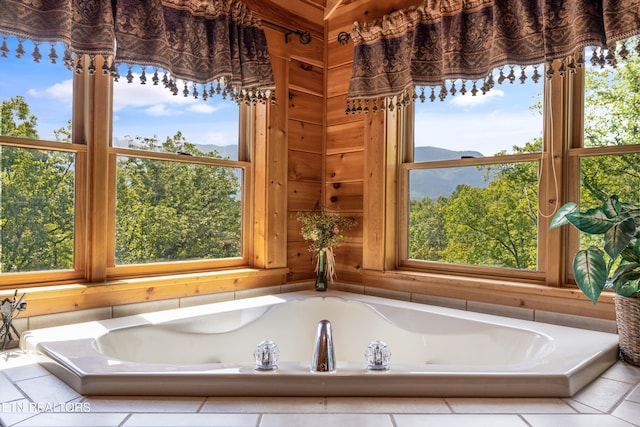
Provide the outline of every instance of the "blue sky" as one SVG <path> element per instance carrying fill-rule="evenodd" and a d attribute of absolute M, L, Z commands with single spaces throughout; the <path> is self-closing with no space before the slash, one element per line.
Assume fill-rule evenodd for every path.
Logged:
<path fill-rule="evenodd" d="M 464 95 L 448 96 L 443 102 L 438 99 L 432 102 L 427 99 L 424 103 L 416 102 L 415 133 L 414 137 L 416 146 L 434 146 L 457 151 L 471 150 L 478 151 L 487 156 L 495 154 L 504 149 L 510 154 L 514 145 L 521 146 L 542 134 L 542 116 L 538 111 L 534 111 L 529 108 L 537 103 L 537 95 L 543 90 L 544 78 L 535 83 L 529 78 L 522 85 L 518 79 L 513 84 L 506 82 L 497 85 L 484 95 L 480 92 L 474 97 L 468 92 Z M 458 80 L 456 87 L 459 92 L 461 84 Z M 494 80 L 499 75 L 494 71 Z M 471 86 L 468 81 L 467 91 Z M 532 75 L 529 70 L 526 75 Z"/>
<path fill-rule="evenodd" d="M 134 82 L 129 84 L 124 77 L 127 71 L 125 67 L 121 67 L 120 72 L 123 77 L 114 86 L 114 138 L 122 138 L 126 135 L 148 137 L 156 136 L 162 140 L 180 130 L 189 142 L 200 144 L 228 145 L 237 143 L 238 131 L 238 107 L 235 102 L 223 99 L 218 95 L 205 101 L 191 97 L 186 98 L 181 94 L 175 96 L 160 84 L 154 87 L 150 81 L 154 70 L 147 68 L 148 82 L 145 86 L 139 83 L 140 67 L 133 67 Z M 8 44 L 11 51 L 6 58 L 0 58 L 0 101 L 19 95 L 25 97 L 34 115 L 38 118 L 38 129 L 41 139 L 53 139 L 53 130 L 65 126 L 71 115 L 72 72 L 60 62 L 52 65 L 47 57 L 50 47 L 49 43 L 40 44 L 40 53 L 44 56 L 39 63 L 34 63 L 31 53 L 34 49 L 31 42 L 24 42 L 25 55 L 18 60 L 15 56 L 16 38 L 8 38 Z M 59 43 L 56 48 L 58 56 L 62 57 L 64 50 Z"/>

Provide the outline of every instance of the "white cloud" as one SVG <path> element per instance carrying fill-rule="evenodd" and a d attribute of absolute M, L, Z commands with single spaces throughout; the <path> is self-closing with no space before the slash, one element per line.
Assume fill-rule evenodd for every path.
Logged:
<path fill-rule="evenodd" d="M 474 97 L 469 91 L 464 95 L 458 94 L 451 99 L 450 104 L 461 107 L 465 108 L 472 107 L 485 104 L 489 102 L 495 98 L 500 98 L 504 97 L 504 91 L 495 88 L 483 94 L 480 92 Z"/>
<path fill-rule="evenodd" d="M 174 96 L 172 92 L 161 84 L 155 85 L 149 82 L 144 85 L 140 84 L 138 79 L 139 75 L 134 75 L 134 80 L 130 84 L 122 77 L 114 86 L 114 98 L 113 105 L 114 111 L 119 111 L 126 108 L 132 107 L 136 108 L 160 105 L 170 105 L 175 107 L 191 105 L 199 101 L 190 96 L 184 97 L 180 90 L 179 94 Z"/>
<path fill-rule="evenodd" d="M 170 109 L 164 104 L 157 104 L 145 109 L 144 112 L 151 116 L 169 116 L 176 115 L 181 113 L 175 110 Z"/>
<path fill-rule="evenodd" d="M 69 103 L 71 102 L 73 90 L 73 83 L 72 79 L 68 79 L 54 84 L 42 90 L 32 88 L 27 90 L 27 94 L 31 96 L 38 97 L 45 97 Z"/>
<path fill-rule="evenodd" d="M 222 107 L 218 106 L 214 106 L 210 104 L 205 103 L 204 101 L 200 101 L 199 103 L 192 105 L 187 108 L 187 111 L 195 113 L 207 114 L 211 114 L 217 111 Z"/>
<path fill-rule="evenodd" d="M 134 78 L 132 83 L 128 83 L 122 76 L 118 82 L 114 84 L 114 113 L 127 108 L 142 108 L 149 107 L 143 110 L 148 114 L 154 116 L 176 114 L 180 111 L 201 114 L 212 114 L 224 107 L 220 104 L 215 104 L 215 101 L 194 98 L 191 92 L 186 98 L 183 93 L 183 84 L 178 84 L 179 90 L 177 95 L 175 95 L 161 83 L 154 85 L 148 79 L 146 84 L 142 86 L 139 82 L 139 74 L 133 74 Z M 202 88 L 198 86 L 198 91 L 202 94 Z M 192 90 L 190 84 L 188 89 Z"/>

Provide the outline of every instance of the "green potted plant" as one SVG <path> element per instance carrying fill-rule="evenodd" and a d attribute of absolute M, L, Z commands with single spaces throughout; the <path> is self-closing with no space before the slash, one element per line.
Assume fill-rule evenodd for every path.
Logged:
<path fill-rule="evenodd" d="M 600 207 L 579 211 L 577 203 L 568 202 L 560 208 L 551 221 L 550 228 L 555 228 L 569 223 L 584 233 L 603 236 L 601 248 L 594 246 L 579 250 L 575 255 L 573 261 L 573 271 L 576 283 L 582 292 L 595 304 L 598 300 L 603 290 L 610 289 L 616 293 L 615 302 L 621 353 L 624 359 L 636 365 L 640 365 L 640 211 L 640 207 L 630 203 L 619 201 L 618 196 L 612 195 Z"/>

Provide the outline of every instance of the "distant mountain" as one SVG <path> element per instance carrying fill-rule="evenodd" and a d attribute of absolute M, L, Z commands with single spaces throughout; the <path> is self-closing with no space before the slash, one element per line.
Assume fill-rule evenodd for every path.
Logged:
<path fill-rule="evenodd" d="M 202 145 L 196 144 L 196 148 L 205 153 L 209 153 L 215 151 L 221 158 L 238 159 L 238 145 L 227 145 L 223 146 L 210 144 L 204 144 Z M 125 139 L 119 138 L 114 138 L 113 145 L 117 147 L 128 147 L 129 141 Z"/>
<path fill-rule="evenodd" d="M 205 145 L 195 145 L 199 150 L 205 153 L 209 153 L 214 151 L 218 153 L 222 158 L 237 159 L 238 157 L 238 145 L 226 145 L 224 146 L 209 144 Z"/>
<path fill-rule="evenodd" d="M 458 184 L 464 183 L 476 187 L 487 187 L 482 177 L 482 172 L 473 167 L 465 167 L 463 168 L 454 168 L 423 170 L 413 171 L 411 175 L 411 192 L 410 196 L 412 200 L 418 200 L 427 197 L 435 200 L 440 196 L 449 196 Z M 415 162 L 459 159 L 463 157 L 483 157 L 482 153 L 475 151 L 456 151 L 433 147 L 415 147 Z M 238 151 L 238 145 L 230 145 L 224 146 L 209 144 L 196 146 L 200 151 L 207 153 L 215 151 L 223 158 L 237 159 Z M 127 142 L 123 140 L 116 140 L 113 145 L 126 147 Z"/>
<path fill-rule="evenodd" d="M 415 161 L 418 162 L 442 160 L 448 160 L 459 159 L 463 157 L 485 157 L 480 152 L 474 151 L 455 151 L 437 147 L 425 146 L 415 147 L 414 153 Z"/>
<path fill-rule="evenodd" d="M 482 177 L 483 172 L 474 167 L 460 167 L 455 168 L 420 170 L 416 170 L 412 172 L 410 176 L 411 180 L 410 185 L 411 190 L 410 197 L 413 200 L 419 200 L 427 197 L 435 200 L 441 196 L 449 196 L 455 189 L 458 184 L 467 184 L 471 186 L 483 188 L 487 186 Z M 416 147 L 414 153 L 415 161 L 418 162 L 459 159 L 463 157 L 485 157 L 477 151 L 456 151 L 433 147 Z"/>

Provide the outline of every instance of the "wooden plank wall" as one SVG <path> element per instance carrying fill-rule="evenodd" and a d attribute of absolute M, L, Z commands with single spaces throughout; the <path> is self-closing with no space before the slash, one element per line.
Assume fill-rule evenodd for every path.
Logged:
<path fill-rule="evenodd" d="M 314 276 L 314 266 L 312 256 L 307 250 L 308 244 L 302 240 L 296 216 L 299 211 L 310 211 L 321 204 L 323 175 L 324 171 L 324 84 L 325 80 L 324 59 L 325 54 L 324 31 L 322 27 L 323 9 L 308 9 L 304 20 L 294 19 L 288 12 L 271 9 L 262 12 L 262 18 L 296 30 L 309 31 L 312 37 L 310 43 L 304 45 L 295 34 L 290 34 L 286 40 L 282 31 L 264 26 L 272 61 L 286 61 L 286 69 L 277 71 L 275 76 L 277 85 L 286 86 L 286 100 L 278 100 L 279 107 L 270 123 L 283 123 L 275 141 L 271 136 L 268 144 L 286 144 L 286 155 L 280 159 L 286 166 L 286 173 L 284 185 L 286 189 L 286 220 L 284 224 L 286 229 L 287 247 L 286 254 L 286 262 L 289 269 L 287 281 L 311 280 Z M 287 15 L 292 19 L 282 19 Z"/>
<path fill-rule="evenodd" d="M 359 224 L 351 233 L 346 243 L 336 251 L 337 272 L 339 280 L 355 283 L 362 283 L 361 269 L 363 261 L 363 252 L 375 248 L 364 248 L 363 243 L 364 208 L 365 122 L 373 117 L 360 114 L 346 114 L 346 101 L 353 62 L 353 42 L 342 44 L 338 42 L 338 33 L 343 32 L 350 33 L 355 21 L 368 22 L 379 18 L 396 10 L 418 4 L 417 0 L 389 0 L 382 2 L 359 2 L 345 3 L 333 12 L 326 24 L 327 49 L 326 60 L 326 164 L 323 202 L 328 206 L 354 217 Z M 384 136 L 379 134 L 378 139 L 382 140 Z"/>

